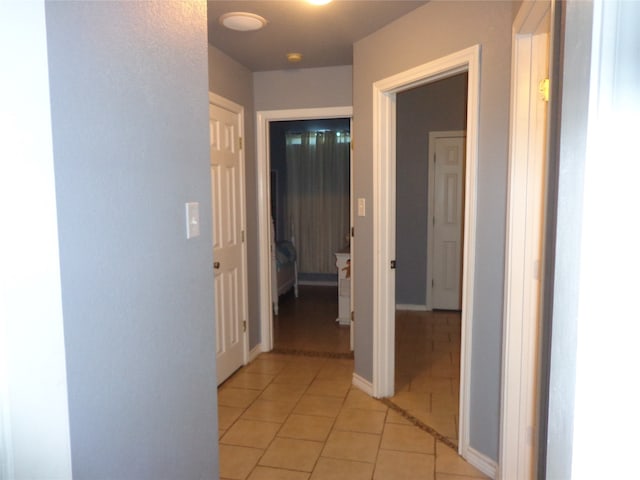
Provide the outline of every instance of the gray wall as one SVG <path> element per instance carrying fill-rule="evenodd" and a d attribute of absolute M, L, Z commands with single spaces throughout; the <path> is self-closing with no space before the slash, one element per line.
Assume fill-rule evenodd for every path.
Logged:
<path fill-rule="evenodd" d="M 396 304 L 426 305 L 427 232 L 428 180 L 429 161 L 427 157 L 429 148 L 429 131 L 466 130 L 466 111 L 467 77 L 465 73 L 406 91 L 397 94 L 396 191 L 396 258 L 397 262 L 396 279 Z"/>
<path fill-rule="evenodd" d="M 352 106 L 352 66 L 347 66 L 256 72 L 254 75 L 255 111 L 311 108 L 341 106 Z"/>
<path fill-rule="evenodd" d="M 248 301 L 248 316 L 249 348 L 253 348 L 260 343 L 259 290 L 258 254 L 259 250 L 258 235 L 257 167 L 255 149 L 255 118 L 252 73 L 245 67 L 213 46 L 209 45 L 208 50 L 209 90 L 238 104 L 245 108 L 244 123 L 245 127 L 244 138 L 245 171 L 246 183 L 247 261 Z"/>
<path fill-rule="evenodd" d="M 478 173 L 476 261 L 473 321 L 470 415 L 470 446 L 496 461 L 498 455 L 503 288 L 504 252 L 511 44 L 511 26 L 516 10 L 511 2 L 485 1 L 465 2 L 430 2 L 354 45 L 354 196 L 366 198 L 368 205 L 373 205 L 372 126 L 372 83 L 424 63 L 477 44 L 481 44 L 481 69 Z M 371 206 L 366 217 L 355 217 L 355 267 L 359 281 L 355 288 L 354 295 L 357 324 L 355 331 L 355 371 L 365 379 L 372 379 L 373 243 Z"/>
<path fill-rule="evenodd" d="M 216 478 L 218 469 L 217 416 L 210 190 L 208 159 L 207 60 L 206 4 L 191 3 L 187 6 L 171 2 L 51 2 L 46 4 L 55 174 L 56 182 L 73 477 L 78 478 L 126 478 L 147 479 Z M 186 241 L 184 202 L 200 201 L 201 237 Z"/>

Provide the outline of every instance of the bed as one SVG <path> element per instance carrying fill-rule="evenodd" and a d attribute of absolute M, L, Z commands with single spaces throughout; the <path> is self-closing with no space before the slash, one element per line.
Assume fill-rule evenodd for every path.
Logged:
<path fill-rule="evenodd" d="M 271 225 L 271 257 L 272 261 L 271 272 L 272 302 L 274 315 L 278 315 L 279 307 L 279 297 L 293 288 L 294 294 L 297 299 L 298 295 L 298 284 L 297 255 L 294 235 L 291 233 L 291 239 L 286 241 L 276 241 L 273 219 Z"/>

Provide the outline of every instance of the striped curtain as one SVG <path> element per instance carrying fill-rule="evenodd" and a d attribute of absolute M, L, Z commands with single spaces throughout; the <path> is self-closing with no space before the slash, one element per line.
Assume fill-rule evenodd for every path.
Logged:
<path fill-rule="evenodd" d="M 336 273 L 334 253 L 348 245 L 349 236 L 349 196 L 350 180 L 349 176 L 350 144 L 350 132 L 321 131 L 323 132 L 286 133 L 287 192 L 287 215 L 296 240 L 298 255 L 298 268 L 300 273 Z"/>

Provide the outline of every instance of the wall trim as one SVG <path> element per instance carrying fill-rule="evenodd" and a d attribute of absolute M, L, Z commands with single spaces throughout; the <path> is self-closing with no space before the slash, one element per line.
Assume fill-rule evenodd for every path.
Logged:
<path fill-rule="evenodd" d="M 266 351 L 264 348 L 262 343 L 259 343 L 250 350 L 248 357 L 247 363 L 249 363 L 256 359 L 258 356 Z"/>
<path fill-rule="evenodd" d="M 365 393 L 370 396 L 373 396 L 373 384 L 367 380 L 360 376 L 354 372 L 352 378 L 352 385 Z"/>
<path fill-rule="evenodd" d="M 426 305 L 414 304 L 396 304 L 395 309 L 397 311 L 431 311 L 432 309 Z"/>
<path fill-rule="evenodd" d="M 509 164 L 503 321 L 499 465 L 499 478 L 516 478 L 525 480 L 535 478 L 538 423 L 537 418 L 538 386 L 537 367 L 538 363 L 541 295 L 541 261 L 543 252 L 544 210 L 544 198 L 546 167 L 546 137 L 548 104 L 539 98 L 538 82 L 549 75 L 550 0 L 537 0 L 523 3 L 514 22 L 512 55 Z"/>
<path fill-rule="evenodd" d="M 468 447 L 465 458 L 465 460 L 486 475 L 495 480 L 497 474 L 498 464 L 490 458 L 471 447 Z M 512 477 L 500 477 L 506 480 Z"/>
<path fill-rule="evenodd" d="M 274 121 L 337 118 L 350 118 L 354 115 L 352 106 L 339 106 L 316 108 L 256 111 L 256 143 L 258 172 L 257 170 L 258 201 L 259 281 L 260 287 L 259 300 L 259 307 L 261 331 L 261 343 L 266 352 L 273 349 L 273 313 L 271 305 L 271 295 L 270 214 L 269 209 L 270 203 L 269 122 Z"/>
<path fill-rule="evenodd" d="M 465 191 L 465 223 L 464 227 L 461 350 L 459 452 L 465 459 L 469 454 L 469 425 L 471 362 L 472 355 L 473 297 L 475 259 L 478 132 L 480 74 L 480 45 L 476 45 L 373 83 L 373 293 L 373 393 L 375 397 L 388 397 L 394 394 L 395 318 L 395 270 L 389 269 L 390 261 L 395 258 L 395 220 L 396 211 L 395 198 L 395 178 L 396 94 L 404 90 L 436 81 L 463 72 L 468 72 Z"/>

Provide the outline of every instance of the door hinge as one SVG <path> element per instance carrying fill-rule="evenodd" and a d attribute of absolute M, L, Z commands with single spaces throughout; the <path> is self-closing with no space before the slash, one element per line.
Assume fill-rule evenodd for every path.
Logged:
<path fill-rule="evenodd" d="M 354 237 L 355 235 L 355 231 L 354 227 L 351 227 L 351 237 Z"/>
<path fill-rule="evenodd" d="M 351 321 L 354 322 L 355 320 L 355 312 L 353 311 L 351 311 Z"/>
<path fill-rule="evenodd" d="M 396 269 L 396 260 L 392 260 L 390 263 L 390 268 L 392 269 Z"/>
<path fill-rule="evenodd" d="M 539 91 L 540 99 L 546 102 L 550 102 L 549 101 L 550 92 L 549 79 L 547 78 L 539 82 Z"/>
<path fill-rule="evenodd" d="M 239 149 L 242 150 L 243 148 L 243 139 L 242 137 L 238 137 L 238 139 Z"/>
<path fill-rule="evenodd" d="M 433 278 L 431 284 L 432 282 L 432 289 L 435 285 Z"/>
<path fill-rule="evenodd" d="M 247 330 L 247 324 L 246 320 L 242 322 L 243 330 L 243 332 L 246 332 Z"/>
<path fill-rule="evenodd" d="M 244 243 L 245 241 L 245 232 L 243 229 L 241 232 L 241 242 Z"/>

